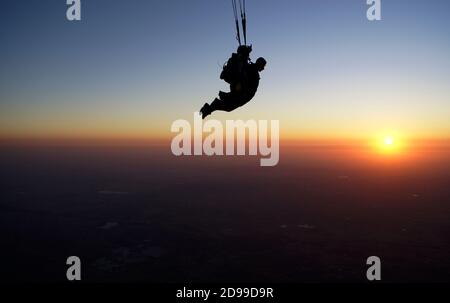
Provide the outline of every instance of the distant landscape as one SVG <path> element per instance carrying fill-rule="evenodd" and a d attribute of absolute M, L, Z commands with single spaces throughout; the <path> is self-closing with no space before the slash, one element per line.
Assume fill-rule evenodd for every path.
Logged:
<path fill-rule="evenodd" d="M 279 166 L 267 168 L 259 167 L 257 157 L 201 158 L 172 156 L 166 144 L 133 144 L 118 143 L 102 145 L 2 144 L 0 151 L 0 224 L 2 281 L 65 281 L 66 258 L 74 254 L 81 258 L 83 266 L 83 281 L 148 282 L 198 282 L 215 281 L 228 282 L 350 282 L 367 281 L 365 276 L 367 256 L 376 255 L 382 259 L 382 276 L 384 282 L 450 282 L 450 252 L 450 189 L 448 185 L 450 174 L 450 155 L 447 143 L 435 144 L 409 150 L 403 157 L 381 156 L 362 146 L 294 144 L 282 143 Z"/>

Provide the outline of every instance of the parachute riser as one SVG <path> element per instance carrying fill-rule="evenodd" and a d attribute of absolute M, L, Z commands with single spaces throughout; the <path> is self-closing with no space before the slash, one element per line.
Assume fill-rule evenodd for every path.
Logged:
<path fill-rule="evenodd" d="M 244 45 L 247 45 L 247 29 L 246 8 L 246 1 L 244 0 L 238 0 L 239 1 L 239 7 L 240 11 L 241 23 L 244 41 Z M 242 45 L 240 31 L 238 16 L 238 13 L 236 0 L 232 0 L 232 4 L 234 15 L 236 26 L 236 38 L 239 43 L 240 47 Z"/>

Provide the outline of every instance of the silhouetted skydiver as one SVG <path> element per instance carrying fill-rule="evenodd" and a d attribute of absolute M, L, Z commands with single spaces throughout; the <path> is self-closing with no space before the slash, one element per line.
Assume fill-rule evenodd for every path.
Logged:
<path fill-rule="evenodd" d="M 255 63 L 251 63 L 249 56 L 252 49 L 251 46 L 239 46 L 237 53 L 234 53 L 225 66 L 221 74 L 220 78 L 230 84 L 230 93 L 219 91 L 219 98 L 216 98 L 211 104 L 205 103 L 200 111 L 203 119 L 215 111 L 219 110 L 229 112 L 249 102 L 254 96 L 258 88 L 260 79 L 259 72 L 265 69 L 266 61 L 264 58 L 258 58 Z"/>
<path fill-rule="evenodd" d="M 232 55 L 228 61 L 224 66 L 220 78 L 230 84 L 236 83 L 241 79 L 245 77 L 244 70 L 245 66 L 250 63 L 250 54 L 252 50 L 252 46 L 242 45 L 238 47 L 237 52 L 232 54 Z"/>

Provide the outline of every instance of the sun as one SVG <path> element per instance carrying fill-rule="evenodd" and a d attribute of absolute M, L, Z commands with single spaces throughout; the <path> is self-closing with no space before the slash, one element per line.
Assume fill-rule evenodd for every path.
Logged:
<path fill-rule="evenodd" d="M 403 139 L 401 139 L 399 135 L 395 135 L 392 133 L 385 133 L 382 135 L 378 136 L 378 140 L 377 138 L 375 145 L 376 149 L 377 150 L 383 154 L 389 155 L 398 154 L 403 148 Z"/>
<path fill-rule="evenodd" d="M 393 146 L 395 142 L 393 137 L 391 136 L 386 136 L 384 139 L 384 144 L 387 146 Z"/>
<path fill-rule="evenodd" d="M 379 149 L 384 153 L 392 153 L 396 151 L 397 151 L 397 142 L 394 136 L 390 135 L 386 135 L 382 137 L 379 143 Z"/>

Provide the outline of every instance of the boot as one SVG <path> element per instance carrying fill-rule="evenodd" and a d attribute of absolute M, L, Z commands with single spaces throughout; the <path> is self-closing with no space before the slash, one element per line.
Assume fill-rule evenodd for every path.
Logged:
<path fill-rule="evenodd" d="M 207 103 L 206 102 L 202 108 L 201 108 L 200 112 L 202 116 L 202 119 L 205 119 L 209 114 L 210 116 L 211 112 L 210 105 Z"/>

